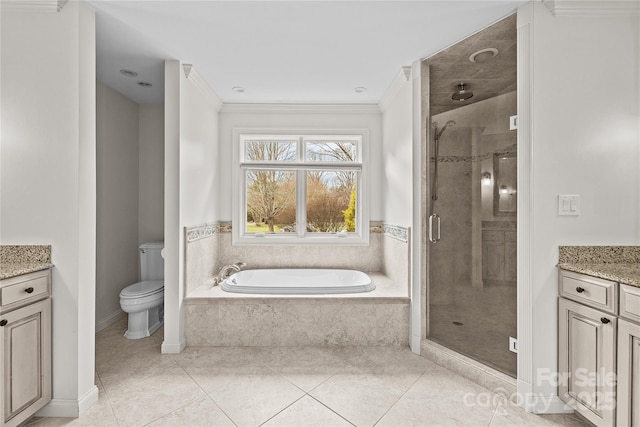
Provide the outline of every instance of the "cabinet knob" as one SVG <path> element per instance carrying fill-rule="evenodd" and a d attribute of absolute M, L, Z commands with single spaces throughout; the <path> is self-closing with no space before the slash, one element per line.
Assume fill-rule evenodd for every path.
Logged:
<path fill-rule="evenodd" d="M 33 287 L 28 287 L 30 288 L 26 288 L 25 291 L 25 292 L 30 294 L 31 293 L 35 290 L 34 289 Z"/>
<path fill-rule="evenodd" d="M 582 293 L 585 292 L 585 289 L 581 287 L 577 287 L 576 290 L 578 293 Z"/>
<path fill-rule="evenodd" d="M 600 319 L 603 324 L 607 324 L 611 322 L 610 321 L 608 318 L 604 317 L 603 317 Z"/>
<path fill-rule="evenodd" d="M 5 319 L 4 319 L 0 321 L 0 326 L 4 326 L 7 325 L 8 321 Z"/>

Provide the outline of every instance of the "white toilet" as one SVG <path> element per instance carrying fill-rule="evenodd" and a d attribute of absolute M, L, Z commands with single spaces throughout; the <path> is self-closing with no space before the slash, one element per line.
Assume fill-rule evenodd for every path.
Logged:
<path fill-rule="evenodd" d="M 141 282 L 135 283 L 123 289 L 120 294 L 120 303 L 122 310 L 128 314 L 128 328 L 124 335 L 128 339 L 137 339 L 147 337 L 154 333 L 163 324 L 164 304 L 164 261 L 162 251 L 164 246 L 163 242 L 151 242 L 140 245 Z"/>

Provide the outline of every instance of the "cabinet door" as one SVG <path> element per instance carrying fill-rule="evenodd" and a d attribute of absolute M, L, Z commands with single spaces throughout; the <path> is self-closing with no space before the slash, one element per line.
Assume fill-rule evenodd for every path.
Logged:
<path fill-rule="evenodd" d="M 616 317 L 601 311 L 565 299 L 559 298 L 559 371 L 561 380 L 559 386 L 559 397 L 579 413 L 597 426 L 613 426 L 615 421 L 615 371 Z"/>
<path fill-rule="evenodd" d="M 504 250 L 505 247 L 503 242 L 491 241 L 483 241 L 482 248 L 483 252 L 482 256 L 483 262 L 483 280 L 489 280 L 504 281 L 504 265 L 505 257 Z"/>
<path fill-rule="evenodd" d="M 17 425 L 32 415 L 51 399 L 50 367 L 51 361 L 50 299 L 47 299 L 4 314 L 0 318 L 0 367 L 2 374 L 1 406 L 0 411 L 2 426 L 13 426 Z"/>
<path fill-rule="evenodd" d="M 617 410 L 617 425 L 623 427 L 629 426 L 640 427 L 640 324 L 633 323 L 620 319 L 618 326 L 618 380 L 617 385 L 618 389 Z"/>
<path fill-rule="evenodd" d="M 506 241 L 505 244 L 505 280 L 510 281 L 517 281 L 517 243 Z"/>

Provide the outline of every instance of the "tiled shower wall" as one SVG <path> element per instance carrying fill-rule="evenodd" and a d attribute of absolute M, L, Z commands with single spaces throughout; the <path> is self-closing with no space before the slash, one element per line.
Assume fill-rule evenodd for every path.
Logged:
<path fill-rule="evenodd" d="M 187 296 L 195 289 L 203 285 L 213 285 L 213 279 L 221 266 L 241 261 L 246 263 L 248 269 L 263 268 L 347 268 L 368 272 L 383 272 L 394 281 L 406 283 L 408 290 L 409 260 L 409 229 L 401 227 L 372 222 L 370 230 L 370 242 L 368 246 L 232 246 L 231 226 L 227 223 L 211 223 L 185 229 L 185 288 Z"/>

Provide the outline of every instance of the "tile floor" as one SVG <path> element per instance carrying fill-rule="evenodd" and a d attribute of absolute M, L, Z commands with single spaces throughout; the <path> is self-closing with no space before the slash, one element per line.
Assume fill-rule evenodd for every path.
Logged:
<path fill-rule="evenodd" d="M 34 418 L 29 424 L 36 427 L 54 426 L 322 426 L 587 426 L 581 420 L 568 415 L 535 416 L 510 404 L 507 399 L 491 392 L 403 348 L 373 347 L 336 348 L 332 347 L 280 348 L 249 347 L 235 348 L 193 347 L 178 355 L 161 355 L 162 329 L 151 337 L 139 340 L 125 340 L 122 335 L 126 327 L 125 319 L 96 334 L 96 383 L 99 389 L 99 401 L 77 419 L 61 418 Z"/>

